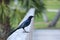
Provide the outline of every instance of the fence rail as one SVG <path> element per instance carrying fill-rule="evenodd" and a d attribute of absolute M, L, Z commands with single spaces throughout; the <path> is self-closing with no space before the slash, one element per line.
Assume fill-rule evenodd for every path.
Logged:
<path fill-rule="evenodd" d="M 24 34 L 23 29 L 19 29 L 17 30 L 6 39 L 9 40 L 32 40 L 33 27 L 33 25 L 34 17 L 31 21 L 30 25 L 24 29 L 27 29 L 25 30 L 30 32 L 29 33 L 25 33 Z M 25 17 L 23 19 L 18 26 L 22 24 L 21 23 L 25 20 L 30 16 L 34 16 L 35 8 L 31 8 L 27 13 Z"/>

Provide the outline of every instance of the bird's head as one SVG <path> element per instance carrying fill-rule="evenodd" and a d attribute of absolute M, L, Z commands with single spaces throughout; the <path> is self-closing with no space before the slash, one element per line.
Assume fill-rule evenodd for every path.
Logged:
<path fill-rule="evenodd" d="M 29 18 L 33 18 L 35 16 L 29 16 Z"/>
<path fill-rule="evenodd" d="M 33 18 L 35 16 L 29 16 L 28 18 L 29 20 Z"/>

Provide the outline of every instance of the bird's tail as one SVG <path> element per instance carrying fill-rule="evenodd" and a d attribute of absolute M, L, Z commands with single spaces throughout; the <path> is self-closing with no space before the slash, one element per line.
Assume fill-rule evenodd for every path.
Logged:
<path fill-rule="evenodd" d="M 20 29 L 19 26 L 18 28 L 10 32 L 8 36 L 9 36 L 15 32 L 16 30 Z"/>

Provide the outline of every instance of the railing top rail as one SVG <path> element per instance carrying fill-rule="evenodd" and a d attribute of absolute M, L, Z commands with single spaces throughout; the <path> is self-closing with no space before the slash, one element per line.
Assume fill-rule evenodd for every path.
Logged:
<path fill-rule="evenodd" d="M 9 40 L 27 40 L 25 39 L 29 37 L 30 36 L 27 37 L 27 35 L 31 34 L 29 33 L 23 33 L 23 31 L 24 30 L 20 29 L 18 30 L 17 30 L 6 39 Z M 22 24 L 21 23 L 25 20 L 30 16 L 34 16 L 35 8 L 31 8 L 27 13 L 25 17 L 23 19 L 18 26 Z M 32 22 L 29 24 L 31 25 L 26 28 L 29 32 L 32 25 L 33 20 L 32 18 Z"/>

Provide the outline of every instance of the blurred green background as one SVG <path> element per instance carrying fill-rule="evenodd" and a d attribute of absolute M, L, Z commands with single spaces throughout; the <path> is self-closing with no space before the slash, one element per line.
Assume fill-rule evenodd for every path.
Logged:
<path fill-rule="evenodd" d="M 38 29 L 39 29 L 43 28 L 41 29 L 48 28 L 48 25 L 53 19 L 57 13 L 58 12 L 50 12 L 47 10 L 46 11 L 46 15 L 48 16 L 48 20 L 49 22 L 48 23 L 44 22 L 43 18 L 41 16 L 38 18 L 39 17 L 35 17 L 35 22 L 34 27 Z M 60 1 L 58 0 L 43 0 L 43 1 L 45 5 L 46 9 L 53 9 L 55 10 L 60 9 Z M 52 28 L 56 29 L 59 29 L 60 27 L 60 18 L 58 22 L 56 25 L 57 26 Z"/>

